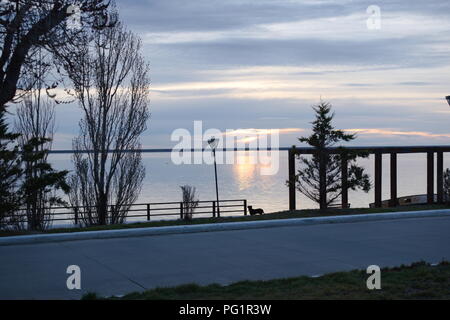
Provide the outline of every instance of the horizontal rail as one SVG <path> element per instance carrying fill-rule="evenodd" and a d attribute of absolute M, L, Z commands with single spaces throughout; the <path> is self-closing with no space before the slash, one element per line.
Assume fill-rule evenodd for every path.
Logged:
<path fill-rule="evenodd" d="M 151 217 L 181 217 L 185 214 L 184 209 L 186 202 L 168 202 L 144 203 L 125 205 L 122 207 L 130 207 L 127 209 L 115 210 L 114 205 L 107 205 L 108 220 L 111 212 L 122 213 L 126 212 L 126 219 L 141 218 L 145 217 L 147 221 L 151 221 Z M 218 208 L 223 208 L 222 213 L 242 213 L 247 216 L 247 199 L 226 199 L 224 200 L 219 200 L 219 206 L 216 200 L 204 200 L 196 202 L 189 202 L 189 204 L 196 203 L 201 205 L 194 208 L 194 212 L 188 214 L 193 216 L 206 215 L 210 215 L 214 218 L 218 212 Z M 46 217 L 41 222 L 45 223 L 66 221 L 74 223 L 76 225 L 85 220 L 91 211 L 95 210 L 98 206 L 70 206 L 60 207 L 53 207 L 43 208 L 47 212 Z M 13 219 L 20 223 L 27 223 L 28 214 L 26 214 L 27 208 L 22 208 L 18 210 L 18 214 L 5 216 L 6 220 Z M 10 224 L 13 225 L 12 221 Z"/>
<path fill-rule="evenodd" d="M 367 146 L 347 147 L 335 147 L 325 149 L 329 153 L 335 154 L 342 153 L 348 151 L 366 152 L 372 154 L 377 153 L 381 154 L 400 153 L 404 154 L 409 153 L 417 153 L 440 152 L 450 152 L 450 146 Z M 317 152 L 316 148 L 304 147 L 296 147 L 293 149 L 296 153 L 309 154 L 313 154 Z M 292 150 L 292 148 L 289 149 Z"/>
<path fill-rule="evenodd" d="M 370 153 L 378 152 L 385 153 L 413 153 L 436 152 L 450 152 L 450 145 L 440 145 L 436 146 L 341 146 L 348 150 L 359 151 L 366 151 Z M 125 150 L 122 152 L 127 152 L 154 153 L 188 152 L 206 152 L 212 150 L 209 148 L 173 149 L 163 148 L 159 149 L 155 148 L 156 149 Z M 266 148 L 254 148 L 246 147 L 244 148 L 217 148 L 215 152 L 258 151 L 289 151 L 293 147 L 282 147 L 274 148 L 270 147 Z M 78 150 L 50 150 L 49 154 L 63 154 L 86 153 L 94 153 L 93 150 L 80 151 Z M 296 147 L 296 151 L 306 154 L 311 154 L 315 152 L 314 147 Z M 327 148 L 331 152 L 341 152 L 339 147 Z M 109 150 L 108 153 L 114 153 L 119 152 L 116 150 Z"/>

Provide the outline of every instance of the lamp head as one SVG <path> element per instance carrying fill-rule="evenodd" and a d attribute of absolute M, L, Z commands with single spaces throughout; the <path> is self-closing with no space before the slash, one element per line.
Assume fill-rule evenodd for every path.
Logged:
<path fill-rule="evenodd" d="M 214 137 L 213 137 L 209 139 L 208 142 L 208 143 L 212 150 L 215 150 L 218 144 L 219 140 Z"/>
<path fill-rule="evenodd" d="M 446 96 L 446 99 L 450 107 L 450 96 Z"/>

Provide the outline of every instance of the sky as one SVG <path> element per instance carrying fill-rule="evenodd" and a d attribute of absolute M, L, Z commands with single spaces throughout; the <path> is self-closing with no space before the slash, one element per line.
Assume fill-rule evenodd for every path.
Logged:
<path fill-rule="evenodd" d="M 450 108 L 444 97 L 450 93 L 450 2 L 446 0 L 379 1 L 273 0 L 116 0 L 119 13 L 126 26 L 141 37 L 143 44 L 143 54 L 151 67 L 150 118 L 147 130 L 142 138 L 142 145 L 147 148 L 172 147 L 177 144 L 169 139 L 173 131 L 182 128 L 193 131 L 194 121 L 203 121 L 203 129 L 217 128 L 222 131 L 243 129 L 253 132 L 258 129 L 280 129 L 281 146 L 300 145 L 296 138 L 307 134 L 314 116 L 311 106 L 323 100 L 331 103 L 335 112 L 335 127 L 358 133 L 353 145 L 433 145 L 450 144 Z M 55 149 L 70 149 L 72 138 L 77 134 L 81 111 L 75 104 L 57 106 L 57 132 L 54 145 Z M 374 6 L 380 10 L 380 18 L 370 9 Z"/>

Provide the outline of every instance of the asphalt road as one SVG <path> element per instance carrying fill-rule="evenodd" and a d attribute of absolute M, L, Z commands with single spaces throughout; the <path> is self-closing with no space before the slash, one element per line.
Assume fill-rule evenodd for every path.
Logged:
<path fill-rule="evenodd" d="M 160 286 L 171 286 L 188 283 L 208 284 L 213 283 L 226 284 L 242 280 L 263 280 L 304 275 L 318 275 L 331 272 L 365 268 L 370 265 L 393 266 L 419 261 L 438 262 L 444 259 L 450 260 L 450 217 L 438 217 L 366 222 L 345 223 L 215 232 L 78 241 L 24 245 L 0 246 L 0 299 L 77 299 L 87 292 L 95 292 L 102 295 L 118 295 Z M 69 265 L 78 265 L 81 269 L 81 290 L 68 290 L 66 284 L 67 277 L 66 270 Z"/>

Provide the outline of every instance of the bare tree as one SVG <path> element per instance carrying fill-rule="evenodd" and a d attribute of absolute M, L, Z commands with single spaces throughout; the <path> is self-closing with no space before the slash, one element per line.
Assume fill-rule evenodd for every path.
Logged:
<path fill-rule="evenodd" d="M 51 81 L 44 77 L 39 77 L 35 72 L 35 66 L 47 67 L 39 54 L 44 48 L 59 58 L 64 54 L 72 53 L 68 50 L 58 50 L 70 46 L 75 46 L 79 42 L 89 38 L 90 29 L 101 29 L 115 24 L 107 20 L 108 0 L 0 0 L 0 215 L 4 216 L 13 214 L 26 198 L 37 188 L 48 191 L 53 188 L 64 187 L 64 173 L 55 171 L 46 163 L 40 163 L 41 175 L 22 179 L 25 173 L 23 169 L 24 161 L 33 162 L 43 155 L 35 152 L 35 148 L 39 146 L 45 149 L 49 141 L 41 138 L 32 138 L 26 146 L 22 143 L 21 152 L 16 140 L 20 135 L 10 132 L 5 122 L 6 104 L 10 102 L 20 102 L 38 82 Z M 65 22 L 74 17 L 75 13 L 79 13 L 80 28 L 68 28 Z M 54 81 L 49 87 L 56 87 Z M 64 58 L 70 60 L 70 55 Z"/>
<path fill-rule="evenodd" d="M 73 142 L 75 171 L 75 175 L 71 177 L 72 192 L 70 198 L 72 205 L 85 207 L 80 214 L 85 225 L 123 223 L 130 206 L 137 199 L 145 173 L 140 154 L 140 135 L 145 131 L 149 113 L 148 108 L 149 68 L 140 53 L 141 41 L 130 32 L 126 31 L 120 22 L 113 27 L 97 31 L 93 43 L 86 43 L 79 51 L 77 63 L 62 62 L 75 88 L 75 94 L 85 115 L 80 122 L 80 134 Z"/>
<path fill-rule="evenodd" d="M 77 39 L 78 35 L 95 26 L 103 27 L 104 17 L 110 1 L 102 0 L 81 0 L 77 1 L 69 0 L 1 0 L 0 7 L 0 111 L 5 110 L 5 104 L 13 100 L 16 96 L 18 90 L 24 89 L 24 84 L 21 80 L 27 71 L 27 66 L 34 63 L 40 63 L 34 52 L 37 48 L 46 48 L 57 53 L 58 48 Z M 79 14 L 83 23 L 82 28 L 67 28 L 64 22 L 75 14 Z M 72 10 L 76 4 L 78 10 Z"/>
<path fill-rule="evenodd" d="M 40 138 L 44 137 L 49 139 L 49 141 L 39 146 L 38 152 L 47 149 L 51 149 L 55 128 L 55 102 L 47 96 L 44 86 L 44 78 L 51 68 L 49 55 L 40 49 L 37 54 L 38 58 L 40 62 L 33 65 L 30 71 L 32 75 L 27 75 L 23 78 L 23 82 L 27 82 L 30 89 L 26 91 L 20 104 L 17 109 L 17 119 L 15 125 L 15 129 L 20 135 L 18 139 L 19 143 L 22 147 L 32 138 Z M 46 154 L 45 160 L 48 158 Z"/>
<path fill-rule="evenodd" d="M 32 83 L 32 87 L 23 98 L 22 102 L 17 109 L 17 119 L 15 125 L 16 130 L 20 135 L 18 139 L 20 149 L 25 150 L 30 149 L 31 152 L 40 155 L 36 157 L 27 156 L 28 161 L 23 161 L 23 180 L 28 181 L 35 179 L 40 178 L 42 173 L 42 167 L 47 165 L 48 153 L 52 146 L 52 142 L 55 128 L 55 103 L 45 94 L 42 80 L 49 69 L 51 65 L 47 62 L 47 56 L 40 49 L 38 55 L 41 62 L 34 64 L 33 73 L 25 78 Z M 52 189 L 48 190 L 44 187 L 34 188 L 25 195 L 24 212 L 19 212 L 18 217 L 25 213 L 22 219 L 16 219 L 15 225 L 17 229 L 23 229 L 26 224 L 29 230 L 44 230 L 48 228 L 51 223 L 52 218 L 50 206 L 59 202 L 52 200 L 59 199 L 56 194 L 56 190 Z M 34 143 L 30 145 L 32 141 L 40 143 Z"/>
<path fill-rule="evenodd" d="M 31 230 L 45 230 L 51 223 L 50 207 L 55 204 L 63 204 L 64 202 L 58 194 L 59 189 L 66 193 L 68 189 L 65 179 L 68 171 L 55 171 L 47 160 L 54 131 L 54 102 L 43 93 L 43 79 L 50 67 L 46 55 L 42 54 L 42 50 L 38 50 L 39 63 L 33 64 L 32 72 L 24 77 L 21 81 L 30 83 L 30 88 L 23 97 L 21 103 L 17 109 L 17 118 L 14 138 L 18 142 L 14 147 L 10 147 L 9 156 L 5 157 L 3 151 L 0 162 L 13 156 L 16 164 L 14 179 L 7 174 L 11 169 L 1 167 L 0 173 L 8 178 L 9 189 L 5 198 L 1 197 L 2 203 L 6 208 L 10 208 L 7 223 L 16 229 L 21 230 L 27 228 Z M 7 195 L 14 194 L 13 198 Z"/>
<path fill-rule="evenodd" d="M 181 218 L 188 221 L 192 219 L 193 214 L 195 210 L 198 206 L 199 202 L 196 195 L 196 188 L 188 185 L 183 185 L 185 186 L 180 186 L 180 187 L 182 191 L 182 198 L 183 208 Z"/>

